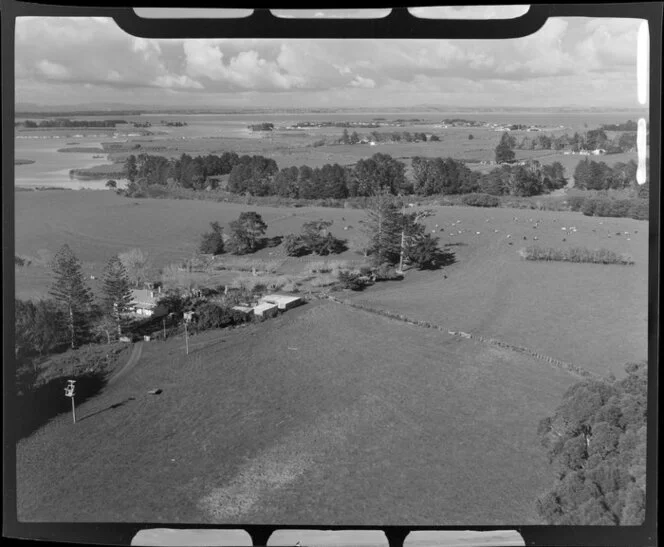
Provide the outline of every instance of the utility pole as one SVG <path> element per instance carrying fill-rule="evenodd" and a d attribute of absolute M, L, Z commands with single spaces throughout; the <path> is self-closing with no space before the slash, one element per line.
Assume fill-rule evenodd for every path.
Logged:
<path fill-rule="evenodd" d="M 162 321 L 163 323 L 163 337 L 165 341 L 166 339 L 166 320 L 164 317 Z"/>
<path fill-rule="evenodd" d="M 189 352 L 188 341 L 188 336 L 187 321 L 185 321 L 185 332 L 186 350 L 186 351 L 187 356 Z"/>

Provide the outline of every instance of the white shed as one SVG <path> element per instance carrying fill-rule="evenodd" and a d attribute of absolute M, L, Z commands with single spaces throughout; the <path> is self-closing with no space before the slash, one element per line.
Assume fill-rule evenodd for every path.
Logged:
<path fill-rule="evenodd" d="M 279 312 L 278 305 L 269 303 L 263 302 L 253 307 L 254 314 L 258 317 L 267 318 L 271 317 L 275 317 Z"/>
<path fill-rule="evenodd" d="M 273 294 L 269 294 L 264 296 L 260 299 L 261 304 L 262 303 L 276 304 L 279 310 L 288 310 L 298 306 L 304 303 L 303 299 L 300 297 L 285 295 Z"/>

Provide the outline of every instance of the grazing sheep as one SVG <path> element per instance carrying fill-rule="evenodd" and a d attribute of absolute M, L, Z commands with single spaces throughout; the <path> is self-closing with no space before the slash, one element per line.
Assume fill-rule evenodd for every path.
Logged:
<path fill-rule="evenodd" d="M 512 237 L 511 234 L 509 234 L 506 236 L 508 239 Z"/>
<path fill-rule="evenodd" d="M 476 235 L 480 235 L 481 232 L 477 231 L 476 234 Z"/>
<path fill-rule="evenodd" d="M 534 240 L 538 240 L 538 237 L 536 236 L 533 237 Z"/>

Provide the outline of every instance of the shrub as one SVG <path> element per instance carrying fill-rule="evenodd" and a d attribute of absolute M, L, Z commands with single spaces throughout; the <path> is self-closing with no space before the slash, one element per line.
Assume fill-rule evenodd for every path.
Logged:
<path fill-rule="evenodd" d="M 337 281 L 337 277 L 330 273 L 319 275 L 309 281 L 310 285 L 314 287 L 324 287 L 334 285 Z"/>
<path fill-rule="evenodd" d="M 283 243 L 285 252 L 286 252 L 287 256 L 297 257 L 307 255 L 305 254 L 310 254 L 311 251 L 304 242 L 301 237 L 295 234 L 289 234 L 284 237 Z"/>
<path fill-rule="evenodd" d="M 582 208 L 586 199 L 584 196 L 571 196 L 567 198 L 567 202 L 568 206 L 571 211 L 580 211 Z"/>
<path fill-rule="evenodd" d="M 625 255 L 620 255 L 608 249 L 603 249 L 593 250 L 585 248 L 571 248 L 565 249 L 545 248 L 537 246 L 530 246 L 520 251 L 521 256 L 528 260 L 555 261 L 563 261 L 581 263 L 614 264 L 627 265 L 633 265 L 634 263 L 631 258 Z"/>
<path fill-rule="evenodd" d="M 374 269 L 373 273 L 376 281 L 380 281 L 393 280 L 403 279 L 403 275 L 399 274 L 394 267 L 388 264 L 383 264 Z"/>
<path fill-rule="evenodd" d="M 246 316 L 232 309 L 209 302 L 205 302 L 196 307 L 195 312 L 195 324 L 198 329 L 203 330 L 214 328 L 221 328 L 246 321 Z"/>
<path fill-rule="evenodd" d="M 596 198 L 586 199 L 582 207 L 582 213 L 587 216 L 620 217 L 628 217 L 640 220 L 648 220 L 649 203 L 646 199 L 622 199 Z"/>
<path fill-rule="evenodd" d="M 464 205 L 482 207 L 498 207 L 502 201 L 498 197 L 488 194 L 476 193 L 464 195 L 461 201 Z"/>
<path fill-rule="evenodd" d="M 354 272 L 340 271 L 338 274 L 338 279 L 340 283 L 343 288 L 352 290 L 357 291 L 364 289 L 369 283 L 366 277 L 362 276 L 359 272 Z"/>
<path fill-rule="evenodd" d="M 635 199 L 632 200 L 626 216 L 638 220 L 648 220 L 649 216 L 649 201 L 646 199 Z"/>

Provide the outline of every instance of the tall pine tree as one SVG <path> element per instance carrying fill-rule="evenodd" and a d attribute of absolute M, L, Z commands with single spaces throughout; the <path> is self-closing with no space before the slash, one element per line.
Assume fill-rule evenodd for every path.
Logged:
<path fill-rule="evenodd" d="M 89 313 L 92 300 L 91 290 L 84 284 L 80 261 L 66 243 L 56 254 L 52 264 L 55 280 L 49 292 L 64 309 L 65 313 L 65 322 L 72 348 L 76 348 L 86 337 L 89 332 Z"/>
<path fill-rule="evenodd" d="M 105 312 L 116 328 L 118 337 L 122 336 L 122 330 L 128 325 L 127 315 L 131 308 L 132 296 L 129 279 L 125 268 L 118 256 L 113 256 L 107 263 L 104 271 L 103 302 L 103 307 Z"/>
<path fill-rule="evenodd" d="M 368 251 L 377 266 L 386 263 L 393 265 L 399 262 L 402 239 L 402 216 L 395 198 L 390 193 L 389 189 L 382 189 L 375 197 L 367 210 L 367 219 L 361 222 L 369 239 Z"/>

